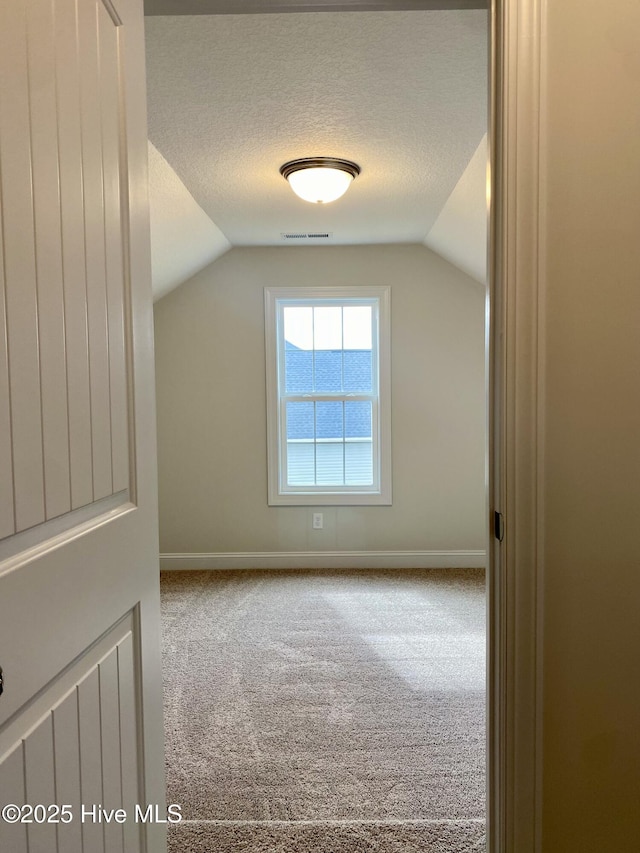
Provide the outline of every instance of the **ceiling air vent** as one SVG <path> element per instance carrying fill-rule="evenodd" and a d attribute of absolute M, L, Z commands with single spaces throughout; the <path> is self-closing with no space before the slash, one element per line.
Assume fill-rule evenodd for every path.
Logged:
<path fill-rule="evenodd" d="M 333 237 L 333 232 L 327 232 L 320 233 L 312 232 L 281 232 L 281 237 L 285 240 L 312 239 L 329 239 Z"/>

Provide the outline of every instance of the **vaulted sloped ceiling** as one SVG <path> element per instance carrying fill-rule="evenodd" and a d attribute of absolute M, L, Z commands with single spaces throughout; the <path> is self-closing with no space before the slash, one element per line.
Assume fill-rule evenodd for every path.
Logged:
<path fill-rule="evenodd" d="M 425 239 L 425 245 L 461 269 L 479 282 L 484 284 L 486 280 L 487 254 L 487 136 L 485 135 Z"/>
<path fill-rule="evenodd" d="M 469 232 L 469 213 L 457 201 L 477 194 L 478 147 L 486 131 L 487 13 L 479 10 L 176 16 L 146 18 L 150 140 L 157 152 L 151 174 L 156 251 L 163 246 L 165 259 L 155 258 L 154 275 L 163 292 L 193 274 L 196 266 L 231 245 L 284 245 L 283 233 L 330 232 L 332 244 L 424 242 L 456 264 L 456 230 L 462 241 L 459 266 L 480 279 L 482 265 L 468 259 L 478 250 L 463 241 Z M 343 200 L 326 206 L 310 205 L 297 199 L 277 170 L 289 158 L 320 155 L 342 156 L 357 161 L 363 170 Z M 164 222 L 164 234 L 177 238 L 182 209 L 169 192 L 159 193 L 152 184 L 163 173 L 165 186 L 182 187 L 182 202 L 200 222 L 200 228 L 186 227 L 182 238 L 193 238 L 185 250 L 170 251 L 158 223 Z M 481 228 L 485 228 L 485 190 L 473 209 L 482 211 Z M 180 274 L 178 258 L 192 259 Z M 469 166 L 476 180 L 461 180 Z M 461 209 L 463 220 L 457 230 L 454 222 Z"/>
<path fill-rule="evenodd" d="M 175 172 L 149 141 L 149 181 L 151 232 L 152 276 L 154 299 L 160 298 L 210 263 L 230 248 L 228 240 L 195 201 Z"/>

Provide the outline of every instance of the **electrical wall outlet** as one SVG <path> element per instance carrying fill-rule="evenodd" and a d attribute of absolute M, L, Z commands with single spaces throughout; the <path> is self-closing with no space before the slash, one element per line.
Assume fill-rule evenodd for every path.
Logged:
<path fill-rule="evenodd" d="M 313 513 L 312 524 L 313 529 L 323 529 L 323 513 Z"/>

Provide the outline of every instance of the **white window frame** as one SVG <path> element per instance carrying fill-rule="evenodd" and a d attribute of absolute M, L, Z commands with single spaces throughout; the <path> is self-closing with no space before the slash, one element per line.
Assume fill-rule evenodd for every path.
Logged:
<path fill-rule="evenodd" d="M 390 343 L 390 308 L 391 288 L 387 286 L 368 287 L 367 286 L 313 288 L 297 287 L 265 288 L 265 321 L 268 493 L 268 505 L 312 505 L 316 506 L 341 505 L 392 505 L 391 460 L 391 366 Z M 284 377 L 283 312 L 285 306 L 319 304 L 328 305 L 372 305 L 374 312 L 372 351 L 373 364 L 372 379 L 372 395 L 376 398 L 372 407 L 372 442 L 374 481 L 373 486 L 291 486 L 286 484 L 286 431 L 283 424 L 285 403 L 293 396 L 288 394 L 284 400 L 280 388 L 280 376 Z M 313 400 L 331 400 L 345 396 L 320 393 L 312 396 Z M 358 395 L 349 395 L 349 399 L 359 400 Z"/>

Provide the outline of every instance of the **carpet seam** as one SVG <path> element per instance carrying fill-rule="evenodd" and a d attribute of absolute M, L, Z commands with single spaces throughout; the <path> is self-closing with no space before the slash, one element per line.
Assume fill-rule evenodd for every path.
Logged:
<path fill-rule="evenodd" d="M 236 826 L 341 826 L 364 826 L 445 825 L 476 824 L 485 824 L 485 818 L 474 818 L 446 819 L 391 819 L 385 820 L 363 819 L 344 820 L 336 819 L 285 820 L 269 819 L 262 820 L 184 819 L 174 825 L 191 825 Z"/>

